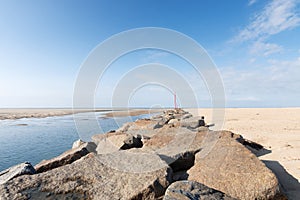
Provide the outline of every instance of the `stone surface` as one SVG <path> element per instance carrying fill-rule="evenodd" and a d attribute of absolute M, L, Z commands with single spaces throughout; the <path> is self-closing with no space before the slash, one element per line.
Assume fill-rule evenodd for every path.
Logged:
<path fill-rule="evenodd" d="M 143 145 L 142 139 L 147 140 L 148 138 L 137 134 L 136 136 L 123 132 L 116 132 L 112 133 L 100 134 L 92 137 L 93 141 L 97 144 L 96 152 L 99 154 L 104 154 L 116 152 L 120 150 L 124 150 L 132 148 L 141 148 Z"/>
<path fill-rule="evenodd" d="M 159 122 L 155 120 L 145 119 L 140 119 L 133 122 L 129 122 L 124 124 L 123 126 L 116 130 L 116 132 L 130 133 L 133 135 L 141 134 L 140 135 L 150 132 L 152 132 L 154 129 L 162 127 L 157 123 Z"/>
<path fill-rule="evenodd" d="M 152 200 L 157 199 L 165 194 L 165 190 L 169 184 L 170 178 L 172 172 L 170 168 L 166 165 L 158 170 L 140 173 L 133 173 L 116 170 L 103 163 L 101 159 L 101 155 L 96 155 L 92 153 L 76 161 L 71 164 L 60 167 L 47 172 L 29 176 L 25 176 L 19 177 L 10 181 L 5 185 L 0 185 L 0 199 L 46 199 L 47 196 L 50 199 L 94 199 L 105 200 L 118 199 L 122 200 L 129 199 L 147 199 Z M 127 163 L 133 165 L 136 163 Z"/>
<path fill-rule="evenodd" d="M 281 194 L 278 181 L 276 177 L 259 159 L 240 143 L 236 140 L 239 136 L 227 131 L 222 131 L 218 132 L 211 132 L 206 140 L 200 152 L 196 154 L 195 164 L 188 172 L 189 175 L 188 180 L 196 181 L 221 191 L 237 199 L 277 199 L 284 198 Z"/>
<path fill-rule="evenodd" d="M 91 152 L 95 152 L 96 148 L 96 144 L 92 142 L 87 142 L 89 143 L 84 143 L 78 147 L 67 151 L 60 155 L 56 157 L 49 160 L 44 160 L 42 161 L 38 164 L 35 167 L 37 173 L 41 173 L 64 165 L 69 164 L 77 160 Z"/>
<path fill-rule="evenodd" d="M 181 119 L 185 119 L 193 117 L 193 115 L 189 113 L 185 114 L 181 117 Z"/>
<path fill-rule="evenodd" d="M 124 143 L 120 148 L 121 150 L 125 150 L 133 148 L 141 148 L 143 145 L 142 139 L 141 135 L 137 135 L 137 137 L 133 136 L 134 135 L 130 135 L 123 141 Z"/>
<path fill-rule="evenodd" d="M 179 127 L 164 127 L 159 130 L 156 135 L 152 136 L 149 140 L 146 141 L 142 149 L 145 151 L 153 151 L 161 157 L 161 159 L 168 163 L 170 165 L 174 172 L 180 171 L 188 169 L 194 165 L 195 153 L 201 150 L 201 146 L 204 139 L 208 133 L 207 131 L 200 132 L 192 131 L 188 129 Z"/>
<path fill-rule="evenodd" d="M 73 143 L 72 148 L 73 149 L 77 148 L 83 144 L 86 143 L 80 139 L 79 139 Z"/>
<path fill-rule="evenodd" d="M 194 129 L 200 127 L 199 120 L 201 120 L 201 117 L 193 117 L 189 118 L 181 120 L 181 123 L 180 123 L 182 127 L 184 127 Z"/>
<path fill-rule="evenodd" d="M 92 140 L 97 146 L 100 141 L 107 140 L 109 139 L 110 141 L 115 143 L 118 147 L 122 146 L 123 142 L 129 135 L 124 132 L 119 132 L 115 131 L 117 132 L 110 132 L 106 133 L 96 134 L 91 137 Z"/>
<path fill-rule="evenodd" d="M 30 174 L 35 174 L 36 172 L 32 165 L 28 162 L 25 162 L 9 168 L 5 170 L 0 172 L 0 184 L 3 184 L 12 179 L 22 175 Z"/>
<path fill-rule="evenodd" d="M 205 126 L 200 126 L 202 127 L 198 127 L 197 130 L 198 132 L 205 131 L 209 131 L 209 128 Z"/>
<path fill-rule="evenodd" d="M 183 153 L 189 151 L 193 151 L 195 152 L 200 150 L 201 149 L 201 145 L 204 139 L 208 133 L 208 130 L 199 132 L 190 130 L 186 128 L 180 127 L 174 127 L 164 126 L 164 127 L 156 131 L 154 135 L 151 136 L 151 138 L 144 142 L 143 150 L 144 149 L 151 149 L 159 154 L 172 155 L 179 153 Z"/>
<path fill-rule="evenodd" d="M 124 141 L 131 135 L 125 133 L 119 132 L 114 132 L 116 133 L 112 133 L 100 134 L 96 136 L 93 136 L 92 139 L 97 145 L 97 146 L 96 150 L 97 154 L 104 154 L 116 152 L 120 150 L 120 148 L 124 145 Z"/>
<path fill-rule="evenodd" d="M 101 161 L 101 162 L 106 164 L 108 166 L 119 171 L 123 171 L 133 173 L 139 173 L 155 171 L 165 167 L 168 166 L 166 162 L 161 159 L 159 155 L 158 156 L 155 152 L 147 151 L 142 150 L 144 149 L 138 148 L 133 148 L 131 149 L 122 151 L 119 151 L 107 154 L 103 154 L 97 158 Z"/>
<path fill-rule="evenodd" d="M 179 125 L 180 123 L 179 119 L 172 119 L 168 121 L 168 125 L 169 124 Z"/>
<path fill-rule="evenodd" d="M 164 197 L 163 200 L 200 200 L 204 199 L 209 200 L 234 200 L 234 198 L 232 198 L 222 192 L 215 190 L 195 181 L 178 181 L 173 183 L 168 187 Z"/>

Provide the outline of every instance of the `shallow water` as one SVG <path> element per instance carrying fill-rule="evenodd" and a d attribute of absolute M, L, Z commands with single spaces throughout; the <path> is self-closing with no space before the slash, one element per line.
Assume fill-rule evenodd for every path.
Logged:
<path fill-rule="evenodd" d="M 49 159 L 59 155 L 72 147 L 73 142 L 80 138 L 86 141 L 89 141 L 91 136 L 97 133 L 105 132 L 116 129 L 123 123 L 136 120 L 137 119 L 149 117 L 149 115 L 142 115 L 131 117 L 121 117 L 117 119 L 118 124 L 113 118 L 103 118 L 103 113 L 95 113 L 98 124 L 102 127 L 102 131 L 97 127 L 89 125 L 89 121 L 92 121 L 91 114 L 86 113 L 82 113 L 79 115 L 71 115 L 55 117 L 41 118 L 32 118 L 13 120 L 0 120 L 0 171 L 19 163 L 27 161 L 34 165 L 45 159 Z M 83 129 L 85 134 L 86 135 L 78 134 L 74 120 L 74 116 L 79 120 L 85 121 Z"/>

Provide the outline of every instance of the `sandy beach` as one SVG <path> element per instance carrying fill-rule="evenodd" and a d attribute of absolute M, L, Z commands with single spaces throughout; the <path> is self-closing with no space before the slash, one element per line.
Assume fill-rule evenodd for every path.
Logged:
<path fill-rule="evenodd" d="M 290 199 L 296 199 L 300 197 L 300 182 L 299 184 L 300 176 L 300 108 L 229 108 L 225 110 L 225 121 L 223 129 L 228 130 L 241 135 L 246 138 L 262 145 L 271 152 L 259 157 L 269 168 L 273 170 Z M 212 116 L 212 109 L 186 109 L 196 116 L 199 114 L 204 115 L 209 123 Z"/>

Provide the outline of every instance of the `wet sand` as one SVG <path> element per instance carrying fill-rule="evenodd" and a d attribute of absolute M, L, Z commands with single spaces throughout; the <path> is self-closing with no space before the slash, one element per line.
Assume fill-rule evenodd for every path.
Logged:
<path fill-rule="evenodd" d="M 30 118 L 40 118 L 56 116 L 70 115 L 72 114 L 88 112 L 107 112 L 104 117 L 118 117 L 135 116 L 145 114 L 149 114 L 156 113 L 164 111 L 160 109 L 132 109 L 128 110 L 122 109 L 117 109 L 112 111 L 112 109 L 79 109 L 73 110 L 70 108 L 66 109 L 50 108 L 45 108 L 41 109 L 37 108 L 20 108 L 22 109 L 16 108 L 11 109 L 3 108 L 1 109 L 0 110 L 0 120 L 10 119 L 15 120 L 13 119 Z"/>
<path fill-rule="evenodd" d="M 107 109 L 98 109 L 94 110 L 90 109 L 78 109 L 73 111 L 71 108 L 69 109 L 46 108 L 44 109 L 34 108 L 30 108 L 26 109 L 27 108 L 17 109 L 19 108 L 13 109 L 9 109 L 4 108 L 0 109 L 0 120 L 10 119 L 15 120 L 13 119 L 30 118 L 40 118 L 56 116 L 70 115 L 74 113 L 93 112 L 111 111 Z"/>
<path fill-rule="evenodd" d="M 145 114 L 150 114 L 162 112 L 164 110 L 158 109 L 132 109 L 128 110 L 121 111 L 123 110 L 121 110 L 109 112 L 104 115 L 107 117 L 118 117 L 135 116 Z"/>

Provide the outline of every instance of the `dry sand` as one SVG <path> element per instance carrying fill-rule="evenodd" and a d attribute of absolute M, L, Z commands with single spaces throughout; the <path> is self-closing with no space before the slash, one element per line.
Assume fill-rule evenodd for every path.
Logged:
<path fill-rule="evenodd" d="M 300 186 L 299 182 L 300 178 L 300 108 L 231 108 L 229 109 L 225 109 L 225 121 L 223 129 L 228 130 L 241 135 L 245 138 L 263 145 L 267 149 L 271 151 L 270 153 L 263 155 L 259 157 L 277 176 L 283 188 L 286 192 L 290 200 L 291 199 L 300 199 Z M 194 115 L 204 115 L 209 123 L 212 116 L 212 109 L 186 109 Z"/>

